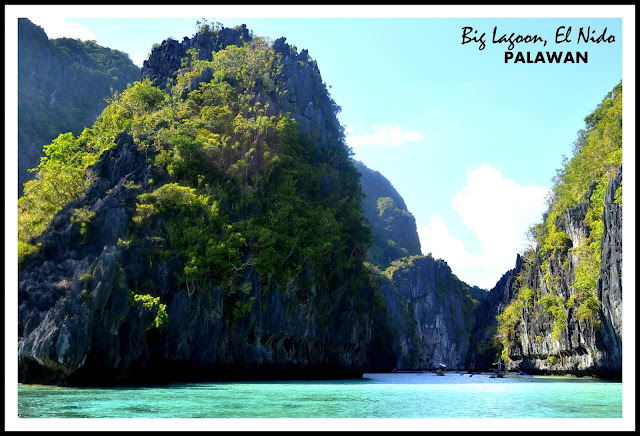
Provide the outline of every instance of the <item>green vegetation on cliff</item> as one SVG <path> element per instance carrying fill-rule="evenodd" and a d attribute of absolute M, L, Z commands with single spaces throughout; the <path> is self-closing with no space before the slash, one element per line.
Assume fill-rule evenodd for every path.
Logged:
<path fill-rule="evenodd" d="M 70 201 L 82 195 L 93 181 L 91 167 L 104 151 L 114 146 L 115 137 L 124 130 L 132 134 L 138 147 L 146 152 L 155 174 L 152 187 L 139 194 L 136 211 L 122 245 L 133 249 L 141 247 L 150 265 L 179 259 L 178 286 L 190 295 L 211 286 L 219 286 L 228 291 L 240 289 L 244 269 L 250 265 L 267 281 L 275 281 L 284 286 L 302 273 L 312 272 L 315 281 L 331 289 L 347 282 L 360 270 L 369 245 L 370 229 L 364 225 L 360 209 L 361 193 L 359 177 L 344 143 L 337 141 L 325 147 L 316 147 L 311 138 L 302 134 L 293 118 L 262 104 L 257 97 L 259 92 L 276 98 L 279 92 L 281 60 L 267 41 L 255 37 L 251 42 L 216 52 L 211 60 L 198 60 L 194 50 L 182 61 L 183 69 L 165 93 L 147 80 L 137 82 L 113 98 L 93 126 L 76 137 L 70 133 L 60 136 L 47 147 L 35 180 L 26 184 L 24 197 L 19 200 L 19 233 L 21 258 L 37 250 L 36 240 L 57 212 Z M 237 308 L 235 315 L 240 316 L 247 308 Z"/>
<path fill-rule="evenodd" d="M 414 216 L 408 211 L 403 199 L 387 179 L 378 172 L 370 169 L 361 162 L 356 162 L 357 169 L 362 174 L 361 181 L 362 189 L 365 195 L 363 202 L 363 213 L 373 230 L 372 245 L 368 253 L 367 261 L 383 269 L 387 268 L 395 261 L 402 258 L 421 254 L 420 243 Z"/>
<path fill-rule="evenodd" d="M 558 341 L 567 325 L 567 316 L 569 309 L 574 309 L 577 320 L 592 328 L 599 328 L 597 286 L 600 272 L 601 243 L 604 226 L 602 219 L 604 207 L 604 194 L 609 182 L 615 175 L 622 162 L 622 82 L 611 91 L 591 114 L 585 118 L 585 128 L 578 133 L 571 159 L 566 159 L 553 180 L 554 184 L 547 211 L 542 222 L 529 229 L 529 235 L 538 247 L 524 254 L 525 262 L 516 280 L 515 297 L 497 318 L 499 322 L 497 336 L 504 346 L 503 357 L 508 355 L 508 349 L 518 337 L 514 329 L 526 310 L 534 311 L 537 317 L 547 314 L 552 323 L 551 338 Z M 586 235 L 575 245 L 565 231 L 572 211 L 585 208 L 581 222 L 576 224 L 585 229 Z M 527 286 L 527 279 L 538 265 L 543 283 L 533 283 L 535 290 Z M 569 277 L 573 270 L 573 276 L 568 295 L 561 296 L 559 287 L 563 277 Z M 574 268 L 570 262 L 573 255 L 578 261 Z M 561 266 L 560 270 L 552 270 L 550 263 Z M 621 205 L 621 193 L 616 198 L 617 204 Z"/>

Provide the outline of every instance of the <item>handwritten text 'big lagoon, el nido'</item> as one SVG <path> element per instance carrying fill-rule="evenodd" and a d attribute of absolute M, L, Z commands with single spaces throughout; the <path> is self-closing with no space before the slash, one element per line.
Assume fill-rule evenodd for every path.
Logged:
<path fill-rule="evenodd" d="M 495 44 L 508 44 L 504 59 L 505 63 L 588 63 L 588 51 L 551 51 L 525 52 L 521 51 L 513 52 L 517 44 L 540 44 L 546 48 L 548 40 L 538 35 L 524 35 L 513 33 L 509 34 L 499 32 L 497 25 L 493 29 L 491 42 Z M 615 36 L 607 33 L 606 27 L 601 31 L 587 27 L 580 27 L 576 34 L 572 34 L 572 26 L 560 26 L 555 31 L 555 44 L 574 42 L 578 44 L 596 43 L 595 44 L 615 42 Z M 462 45 L 470 43 L 477 43 L 480 51 L 486 47 L 486 32 L 481 33 L 469 26 L 462 28 Z"/>

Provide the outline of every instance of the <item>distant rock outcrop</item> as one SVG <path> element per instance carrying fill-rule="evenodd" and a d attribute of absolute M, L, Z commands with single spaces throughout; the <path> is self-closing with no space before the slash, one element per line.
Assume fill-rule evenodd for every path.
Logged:
<path fill-rule="evenodd" d="M 491 291 L 486 294 L 486 298 L 479 304 L 474 314 L 474 323 L 471 331 L 469 348 L 465 366 L 471 371 L 486 371 L 492 368 L 492 364 L 497 361 L 501 353 L 502 346 L 496 337 L 498 323 L 495 317 L 504 311 L 514 297 L 515 280 L 522 267 L 523 260 L 521 256 L 517 254 L 515 268 L 504 274 Z"/>
<path fill-rule="evenodd" d="M 367 261 L 383 269 L 387 268 L 394 261 L 400 258 L 422 254 L 415 219 L 408 210 L 403 199 L 389 181 L 380 173 L 370 169 L 358 161 L 356 166 L 361 175 L 361 185 L 365 196 L 363 200 L 363 213 L 373 228 L 373 243 L 368 255 Z"/>
<path fill-rule="evenodd" d="M 427 256 L 413 256 L 395 262 L 383 273 L 378 274 L 377 283 L 381 290 L 384 303 L 383 318 L 389 327 L 386 333 L 390 339 L 386 349 L 386 354 L 380 357 L 379 361 L 393 361 L 394 368 L 409 370 L 425 370 L 434 369 L 439 363 L 445 363 L 449 369 L 465 369 L 467 353 L 475 309 L 479 302 L 473 297 L 471 288 L 455 276 L 445 261 Z"/>
<path fill-rule="evenodd" d="M 111 97 L 111 90 L 122 91 L 126 86 L 140 78 L 140 70 L 129 58 L 127 54 L 101 46 L 92 41 L 83 41 L 67 38 L 49 39 L 43 29 L 25 18 L 18 18 L 18 196 L 22 196 L 23 184 L 34 177 L 27 170 L 37 167 L 43 154 L 43 146 L 50 143 L 61 133 L 72 132 L 77 135 L 86 127 L 90 127 L 106 106 L 105 99 Z"/>

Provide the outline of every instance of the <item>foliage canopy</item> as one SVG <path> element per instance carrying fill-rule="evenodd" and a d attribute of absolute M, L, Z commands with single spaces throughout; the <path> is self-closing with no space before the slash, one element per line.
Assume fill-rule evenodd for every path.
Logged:
<path fill-rule="evenodd" d="M 91 167 L 105 150 L 113 147 L 116 136 L 125 130 L 132 134 L 138 147 L 146 152 L 163 182 L 140 194 L 126 246 L 143 246 L 150 261 L 163 263 L 177 253 L 183 267 L 177 273 L 177 284 L 190 295 L 211 286 L 220 286 L 229 291 L 238 288 L 243 269 L 251 265 L 264 279 L 285 285 L 304 272 L 313 271 L 314 279 L 330 288 L 337 286 L 359 271 L 370 242 L 370 229 L 364 225 L 360 208 L 361 191 L 358 176 L 345 143 L 337 141 L 325 147 L 317 147 L 309 136 L 302 134 L 295 121 L 287 114 L 279 113 L 258 97 L 258 93 L 275 96 L 282 81 L 280 58 L 266 41 L 255 38 L 241 47 L 230 46 L 215 53 L 212 60 L 198 60 L 195 52 L 190 52 L 177 79 L 164 92 L 145 79 L 112 96 L 107 107 L 93 126 L 76 137 L 70 133 L 63 134 L 47 146 L 35 180 L 27 184 L 24 197 L 19 200 L 19 236 L 25 255 L 36 250 L 35 241 L 58 211 L 70 201 L 81 196 L 92 182 Z"/>

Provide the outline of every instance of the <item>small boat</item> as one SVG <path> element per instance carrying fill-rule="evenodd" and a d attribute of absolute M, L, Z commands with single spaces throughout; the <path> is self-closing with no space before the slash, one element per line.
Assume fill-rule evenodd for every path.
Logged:
<path fill-rule="evenodd" d="M 503 378 L 504 374 L 507 370 L 503 368 L 504 364 L 502 362 L 500 358 L 499 357 L 498 362 L 493 363 L 492 365 L 496 366 L 496 368 L 494 368 L 494 374 L 491 375 L 490 378 Z"/>
<path fill-rule="evenodd" d="M 436 375 L 441 376 L 445 376 L 446 366 L 444 363 L 440 363 L 436 369 Z"/>

